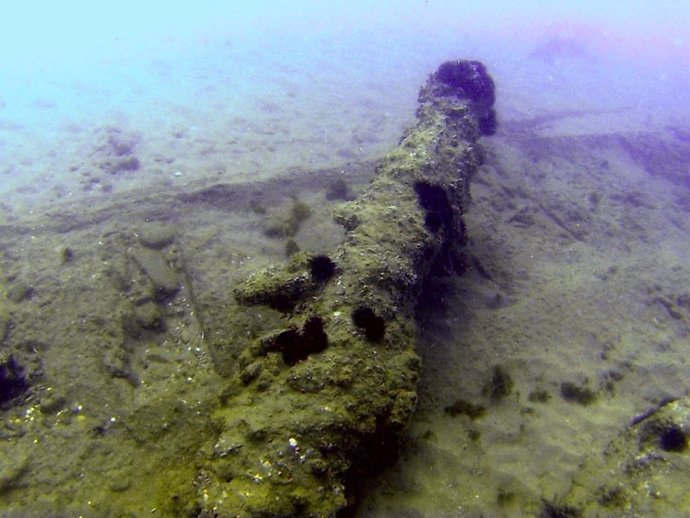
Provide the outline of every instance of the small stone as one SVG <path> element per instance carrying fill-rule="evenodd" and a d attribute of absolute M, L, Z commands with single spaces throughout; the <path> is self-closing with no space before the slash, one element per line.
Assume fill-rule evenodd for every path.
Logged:
<path fill-rule="evenodd" d="M 150 363 L 169 364 L 173 362 L 174 358 L 172 354 L 168 351 L 160 347 L 153 347 L 145 351 L 144 357 L 145 363 Z"/>
<path fill-rule="evenodd" d="M 66 403 L 66 401 L 64 397 L 54 392 L 49 392 L 46 396 L 42 398 L 39 404 L 39 407 L 42 412 L 51 414 L 55 413 L 64 407 Z"/>
<path fill-rule="evenodd" d="M 115 157 L 102 163 L 100 167 L 108 174 L 117 174 L 123 172 L 130 172 L 137 171 L 140 167 L 140 161 L 134 156 L 124 156 L 120 157 Z"/>
<path fill-rule="evenodd" d="M 163 315 L 160 307 L 152 301 L 150 301 L 134 308 L 134 312 L 135 318 L 142 328 L 150 330 L 160 330 L 163 326 Z"/>
<path fill-rule="evenodd" d="M 138 237 L 141 244 L 147 248 L 159 250 L 167 246 L 173 242 L 177 232 L 177 228 L 172 225 L 157 223 L 150 223 L 140 229 L 138 233 Z"/>
<path fill-rule="evenodd" d="M 21 281 L 19 281 L 10 288 L 7 293 L 7 297 L 11 302 L 18 303 L 30 299 L 33 294 L 33 287 Z"/>
<path fill-rule="evenodd" d="M 116 480 L 110 484 L 110 489 L 114 492 L 123 492 L 127 490 L 131 487 L 131 481 L 125 477 L 124 479 Z"/>
<path fill-rule="evenodd" d="M 64 264 L 71 263 L 74 258 L 74 253 L 72 249 L 68 247 L 65 247 L 61 249 L 60 254 L 61 263 Z"/>

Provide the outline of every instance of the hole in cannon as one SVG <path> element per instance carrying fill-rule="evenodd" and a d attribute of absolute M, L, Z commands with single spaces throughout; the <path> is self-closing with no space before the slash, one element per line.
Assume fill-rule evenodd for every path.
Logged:
<path fill-rule="evenodd" d="M 336 265 L 327 255 L 315 255 L 309 261 L 310 271 L 313 279 L 318 282 L 327 282 L 333 275 L 335 273 Z"/>
<path fill-rule="evenodd" d="M 354 323 L 364 334 L 367 340 L 375 342 L 381 341 L 383 339 L 385 332 L 385 321 L 382 317 L 375 314 L 373 310 L 365 306 L 359 306 L 352 312 L 352 319 Z"/>
<path fill-rule="evenodd" d="M 428 230 L 434 233 L 438 232 L 443 226 L 448 228 L 451 227 L 453 215 L 446 191 L 442 187 L 424 182 L 417 182 L 414 186 L 420 207 L 425 211 L 425 225 Z"/>
<path fill-rule="evenodd" d="M 323 328 L 323 321 L 318 315 L 313 315 L 306 320 L 301 330 L 292 328 L 284 331 L 278 335 L 268 349 L 269 350 L 277 351 L 281 353 L 284 361 L 288 366 L 292 366 L 299 362 L 304 360 L 311 354 L 320 352 L 326 349 L 328 345 L 328 338 Z"/>

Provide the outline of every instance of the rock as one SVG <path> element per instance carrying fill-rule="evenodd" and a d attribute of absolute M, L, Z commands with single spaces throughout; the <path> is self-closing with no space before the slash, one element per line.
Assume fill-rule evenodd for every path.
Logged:
<path fill-rule="evenodd" d="M 268 237 L 276 238 L 293 237 L 297 234 L 303 222 L 311 216 L 311 209 L 307 204 L 296 199 L 293 199 L 289 207 L 278 211 L 265 219 L 262 224 L 264 228 L 264 234 Z"/>
<path fill-rule="evenodd" d="M 578 511 L 578 516 L 676 516 L 679 509 L 688 509 L 690 505 L 690 496 L 686 490 L 690 481 L 690 458 L 688 454 L 690 431 L 690 398 L 684 398 L 662 402 L 659 406 L 634 418 L 628 427 L 606 447 L 604 453 L 591 456 L 584 463 L 574 478 L 571 489 L 565 496 L 558 499 L 559 503 Z"/>
<path fill-rule="evenodd" d="M 105 161 L 100 165 L 101 169 L 110 174 L 115 174 L 126 171 L 130 172 L 138 170 L 140 167 L 140 163 L 136 156 L 126 156 L 124 157 L 118 157 Z"/>
<path fill-rule="evenodd" d="M 342 178 L 339 178 L 334 180 L 329 184 L 325 194 L 326 200 L 339 200 L 348 201 L 354 198 L 350 192 L 349 188 L 347 184 Z"/>
<path fill-rule="evenodd" d="M 136 248 L 131 251 L 131 256 L 135 262 L 153 283 L 155 287 L 157 294 L 160 298 L 167 298 L 175 294 L 179 290 L 179 285 L 176 273 L 168 266 L 164 256 L 160 251 L 146 248 Z"/>
<path fill-rule="evenodd" d="M 138 233 L 139 242 L 145 247 L 147 248 L 159 250 L 169 245 L 174 241 L 178 229 L 173 225 L 158 223 L 149 223 L 141 228 Z"/>
<path fill-rule="evenodd" d="M 68 247 L 63 247 L 60 251 L 60 260 L 62 265 L 70 263 L 74 260 L 74 252 L 72 248 Z"/>
<path fill-rule="evenodd" d="M 137 146 L 139 138 L 137 136 L 124 134 L 119 130 L 115 128 L 111 128 L 108 133 L 107 143 L 105 150 L 108 154 L 120 157 L 132 155 L 136 146 Z"/>
<path fill-rule="evenodd" d="M 11 302 L 18 303 L 28 300 L 32 297 L 33 293 L 33 287 L 30 285 L 22 281 L 18 281 L 10 287 L 7 293 L 7 297 Z"/>
<path fill-rule="evenodd" d="M 64 407 L 66 403 L 66 399 L 61 395 L 53 391 L 48 391 L 42 396 L 40 400 L 39 407 L 42 412 L 47 413 L 54 414 L 60 410 Z"/>
<path fill-rule="evenodd" d="M 152 330 L 160 330 L 164 327 L 163 322 L 163 313 L 159 305 L 151 301 L 147 302 L 134 308 L 134 317 L 143 329 Z"/>

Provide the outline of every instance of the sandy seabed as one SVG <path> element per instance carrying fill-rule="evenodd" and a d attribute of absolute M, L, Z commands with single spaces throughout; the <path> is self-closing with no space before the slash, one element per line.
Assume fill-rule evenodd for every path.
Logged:
<path fill-rule="evenodd" d="M 117 119 L 92 131 L 78 124 L 60 126 L 57 151 L 43 147 L 45 156 L 31 159 L 33 142 L 6 136 L 0 144 L 20 143 L 0 173 L 9 180 L 26 168 L 46 169 L 28 184 L 7 190 L 1 213 L 3 357 L 13 353 L 30 375 L 30 397 L 17 406 L 6 403 L 0 435 L 3 463 L 0 473 L 0 508 L 17 517 L 35 502 L 86 512 L 98 498 L 101 512 L 145 512 L 166 498 L 167 484 L 184 497 L 186 481 L 193 478 L 194 447 L 213 433 L 212 423 L 201 416 L 222 382 L 213 373 L 201 326 L 184 288 L 160 315 L 128 313 L 119 293 L 122 282 L 138 282 L 128 254 L 152 220 L 174 226 L 172 242 L 162 245 L 184 269 L 183 285 L 194 292 L 198 307 L 211 307 L 230 292 L 232 284 L 260 266 L 283 260 L 285 242 L 264 236 L 264 219 L 299 197 L 313 212 L 294 239 L 301 248 L 318 252 L 338 243 L 341 235 L 328 216 L 335 203 L 324 196 L 336 180 L 345 180 L 355 195 L 374 173 L 370 160 L 393 146 L 410 113 L 385 109 L 372 84 L 371 94 L 342 105 L 343 118 L 326 130 L 315 130 L 333 104 L 316 111 L 299 84 L 256 99 L 246 114 L 195 126 L 183 113 L 179 121 L 162 121 L 165 131 L 150 134 Z M 467 269 L 463 276 L 444 278 L 419 310 L 423 370 L 417 414 L 407 430 L 398 463 L 367 480 L 355 516 L 535 516 L 568 493 L 581 465 L 626 430 L 631 420 L 670 399 L 686 396 L 689 390 L 690 272 L 690 176 L 690 130 L 676 124 L 647 124 L 635 110 L 606 113 L 567 106 L 542 114 L 510 88 L 499 105 L 500 132 L 484 141 L 487 161 L 472 183 L 473 204 L 467 214 Z M 150 465 L 162 465 L 175 475 L 164 482 Z M 162 436 L 158 430 L 172 415 L 178 416 Z M 402 91 L 390 107 L 415 95 Z M 234 190 L 212 190 L 218 183 L 235 185 Z M 142 328 L 128 331 L 123 318 Z M 6 124 L 5 133 L 23 131 Z M 192 422 L 198 431 L 185 434 Z"/>
<path fill-rule="evenodd" d="M 473 203 L 466 216 L 472 266 L 438 307 L 425 312 L 421 350 L 424 362 L 419 413 L 412 425 L 399 467 L 384 475 L 362 511 L 362 516 L 465 516 L 535 516 L 543 511 L 541 501 L 555 501 L 568 492 L 582 463 L 590 456 L 600 457 L 612 440 L 640 414 L 688 393 L 688 341 L 690 309 L 688 302 L 688 208 L 687 159 L 690 147 L 670 130 L 571 136 L 554 135 L 553 121 L 535 126 L 524 120 L 505 124 L 497 136 L 486 141 L 489 160 L 472 185 Z M 689 501 L 669 502 L 669 509 L 688 509 Z M 494 398 L 497 380 L 504 396 Z M 681 176 L 663 176 L 668 170 L 680 172 Z M 671 489 L 659 487 L 661 498 Z M 625 515 L 612 509 L 607 516 Z M 472 409 L 483 408 L 479 417 Z M 674 482 L 683 486 L 683 476 Z"/>

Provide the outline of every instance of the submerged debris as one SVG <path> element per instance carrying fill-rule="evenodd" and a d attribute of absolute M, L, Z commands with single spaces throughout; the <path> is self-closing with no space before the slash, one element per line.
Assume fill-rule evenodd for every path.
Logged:
<path fill-rule="evenodd" d="M 582 510 L 582 516 L 673 516 L 690 505 L 690 497 L 687 491 L 687 474 L 690 467 L 690 458 L 687 453 L 690 433 L 690 398 L 684 398 L 662 401 L 658 407 L 633 420 L 628 428 L 608 444 L 603 455 L 590 455 L 574 478 L 571 489 L 562 499 L 564 503 Z"/>
<path fill-rule="evenodd" d="M 198 494 L 203 516 L 331 516 L 348 504 L 345 478 L 381 444 L 393 444 L 414 410 L 420 362 L 415 350 L 414 308 L 423 281 L 432 270 L 437 258 L 462 245 L 466 236 L 461 216 L 468 198 L 468 178 L 475 172 L 481 158 L 476 139 L 495 130 L 493 82 L 479 62 L 455 61 L 443 64 L 421 90 L 416 124 L 405 133 L 399 147 L 387 154 L 378 165 L 376 176 L 361 197 L 338 207 L 334 216 L 347 232 L 344 244 L 326 256 L 293 251 L 285 264 L 262 269 L 235 287 L 238 319 L 264 305 L 284 313 L 284 324 L 250 340 L 239 358 L 238 384 L 215 415 L 220 431 L 219 438 L 199 477 Z M 287 215 L 264 229 L 268 236 L 292 237 L 311 211 L 295 199 Z M 503 378 L 497 382 L 502 396 L 509 382 Z M 338 183 L 331 194 L 343 196 L 344 186 Z"/>
<path fill-rule="evenodd" d="M 455 417 L 459 415 L 465 415 L 473 420 L 483 416 L 486 414 L 486 409 L 483 405 L 475 404 L 463 399 L 458 399 L 450 405 L 444 407 L 444 412 L 451 417 Z"/>
<path fill-rule="evenodd" d="M 560 393 L 562 398 L 567 401 L 577 403 L 581 405 L 588 405 L 594 402 L 598 395 L 591 389 L 585 386 L 581 386 L 571 382 L 562 382 L 560 388 Z"/>
<path fill-rule="evenodd" d="M 288 208 L 270 215 L 263 221 L 264 233 L 267 237 L 277 238 L 294 237 L 298 232 L 303 222 L 311 216 L 311 209 L 308 204 L 294 198 Z"/>

